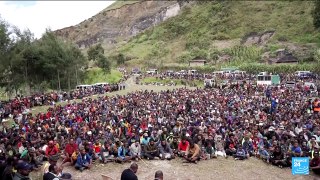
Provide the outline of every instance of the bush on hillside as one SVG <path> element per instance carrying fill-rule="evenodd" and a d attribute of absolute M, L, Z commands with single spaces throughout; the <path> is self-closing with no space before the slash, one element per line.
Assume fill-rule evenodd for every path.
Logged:
<path fill-rule="evenodd" d="M 315 3 L 315 7 L 313 11 L 313 23 L 315 28 L 319 29 L 320 27 L 320 0 L 317 0 L 313 3 Z"/>

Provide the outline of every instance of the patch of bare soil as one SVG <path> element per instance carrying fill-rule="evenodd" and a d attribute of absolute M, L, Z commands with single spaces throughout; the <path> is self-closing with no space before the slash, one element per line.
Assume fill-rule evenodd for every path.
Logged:
<path fill-rule="evenodd" d="M 265 163 L 255 158 L 243 161 L 236 161 L 232 158 L 225 159 L 224 157 L 210 160 L 197 162 L 199 164 L 183 164 L 181 159 L 176 159 L 171 161 L 161 160 L 145 161 L 147 160 L 139 161 L 138 164 L 139 168 L 137 174 L 138 178 L 142 180 L 150 180 L 154 178 L 154 174 L 158 169 L 163 171 L 165 180 L 209 180 L 214 179 L 235 180 L 239 179 L 240 180 L 244 179 L 249 180 L 294 180 L 309 180 L 320 179 L 320 178 L 313 175 L 314 174 L 305 176 L 300 175 L 292 176 L 290 167 L 282 169 Z M 102 180 L 102 174 L 106 175 L 116 180 L 120 179 L 121 173 L 122 171 L 130 166 L 130 163 L 124 164 L 113 163 L 103 164 L 96 162 L 92 169 L 81 172 L 77 171 L 72 167 L 68 167 L 64 169 L 64 172 L 70 172 L 75 180 Z M 43 179 L 42 178 L 39 171 L 32 174 L 33 180 Z"/>

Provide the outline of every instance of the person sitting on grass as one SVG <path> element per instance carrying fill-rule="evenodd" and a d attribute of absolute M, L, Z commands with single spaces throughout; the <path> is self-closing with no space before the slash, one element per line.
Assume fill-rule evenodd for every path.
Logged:
<path fill-rule="evenodd" d="M 215 148 L 216 149 L 215 154 L 216 158 L 218 156 L 222 156 L 226 158 L 227 158 L 226 153 L 224 148 L 225 144 L 224 140 L 223 140 L 221 135 L 217 135 L 216 137 Z"/>
<path fill-rule="evenodd" d="M 123 163 L 124 162 L 130 162 L 131 160 L 131 156 L 128 156 L 129 152 L 129 148 L 128 150 L 125 140 L 124 142 L 121 142 L 120 147 L 118 149 L 118 155 L 117 162 Z"/>
<path fill-rule="evenodd" d="M 76 150 L 77 152 L 78 147 L 76 143 L 75 144 L 74 139 L 71 138 L 69 141 L 69 142 L 66 146 L 64 151 L 64 155 L 61 156 L 64 158 L 64 159 L 62 163 L 62 166 L 74 165 L 75 163 L 75 162 L 72 157 L 72 155 Z"/>
<path fill-rule="evenodd" d="M 84 148 L 83 148 L 81 149 L 80 150 L 80 154 L 78 155 L 77 160 L 75 166 L 76 169 L 81 171 L 81 172 L 85 169 L 90 169 L 92 164 L 92 160 L 88 153 L 87 154 Z"/>
<path fill-rule="evenodd" d="M 130 147 L 130 151 L 131 157 L 132 159 L 137 160 L 141 159 L 141 146 L 138 141 L 137 141 L 134 139 L 130 140 L 132 141 L 132 143 Z"/>
<path fill-rule="evenodd" d="M 152 160 L 156 158 L 157 157 L 159 157 L 159 150 L 153 139 L 154 138 L 151 138 L 149 143 L 147 144 L 149 145 L 144 146 L 144 157 L 149 160 Z"/>
<path fill-rule="evenodd" d="M 216 158 L 215 154 L 215 150 L 214 147 L 213 147 L 211 142 L 208 142 L 205 148 L 206 159 L 209 159 Z"/>
<path fill-rule="evenodd" d="M 244 139 L 244 141 L 242 145 L 243 145 L 243 147 L 247 153 L 251 156 L 255 155 L 254 154 L 254 151 L 253 144 L 250 140 L 250 139 L 247 135 Z"/>
<path fill-rule="evenodd" d="M 178 149 L 179 143 L 177 137 L 174 137 L 172 142 L 170 143 L 170 147 L 172 150 L 175 156 L 178 155 Z"/>
<path fill-rule="evenodd" d="M 186 162 L 191 162 L 196 164 L 198 160 L 199 161 L 200 160 L 200 156 L 201 152 L 199 151 L 201 151 L 199 146 L 192 141 L 190 141 L 189 144 L 188 148 L 186 152 L 185 159 L 188 161 Z"/>
<path fill-rule="evenodd" d="M 178 146 L 178 154 L 180 157 L 184 157 L 189 146 L 189 142 L 185 139 L 187 139 L 186 136 L 183 136 Z"/>
<path fill-rule="evenodd" d="M 315 150 L 313 154 L 314 157 L 311 159 L 310 164 L 310 168 L 315 174 L 320 175 L 320 163 L 319 150 Z"/>
<path fill-rule="evenodd" d="M 274 151 L 270 157 L 270 161 L 272 164 L 281 168 L 287 166 L 286 160 L 284 156 L 284 154 L 279 146 L 276 146 L 274 150 Z"/>
<path fill-rule="evenodd" d="M 249 157 L 249 155 L 245 150 L 241 144 L 238 144 L 238 147 L 235 154 L 234 153 L 235 160 L 243 160 Z"/>
<path fill-rule="evenodd" d="M 159 143 L 160 157 L 163 161 L 165 159 L 170 160 L 174 158 L 174 155 L 172 149 L 170 147 L 169 143 L 166 142 L 166 140 L 162 140 L 160 144 Z"/>
<path fill-rule="evenodd" d="M 114 161 L 114 158 L 110 157 L 112 156 L 111 153 L 111 149 L 110 145 L 108 141 L 105 141 L 103 146 L 100 149 L 99 158 L 102 163 L 106 163 Z"/>

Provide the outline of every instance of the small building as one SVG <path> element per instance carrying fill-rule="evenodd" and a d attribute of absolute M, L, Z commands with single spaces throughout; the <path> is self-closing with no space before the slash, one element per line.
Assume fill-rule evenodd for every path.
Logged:
<path fill-rule="evenodd" d="M 193 67 L 198 66 L 202 66 L 206 65 L 207 61 L 205 59 L 198 57 L 195 58 L 189 61 L 189 66 Z"/>

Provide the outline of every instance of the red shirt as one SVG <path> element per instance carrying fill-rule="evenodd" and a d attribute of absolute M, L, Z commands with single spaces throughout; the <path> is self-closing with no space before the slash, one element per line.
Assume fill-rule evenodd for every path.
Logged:
<path fill-rule="evenodd" d="M 46 155 L 48 156 L 57 154 L 59 151 L 57 147 L 56 146 L 50 147 L 48 146 L 46 149 Z"/>
<path fill-rule="evenodd" d="M 310 162 L 310 167 L 315 167 L 320 165 L 320 158 L 315 159 L 317 158 L 313 158 Z"/>
<path fill-rule="evenodd" d="M 72 153 L 76 151 L 78 147 L 77 148 L 77 144 L 73 143 L 75 144 L 72 145 L 68 143 L 65 148 L 65 152 L 69 154 L 70 155 L 74 154 Z"/>
<path fill-rule="evenodd" d="M 189 145 L 189 143 L 187 140 L 184 145 L 181 140 L 178 146 L 178 149 L 182 151 L 186 151 Z"/>

